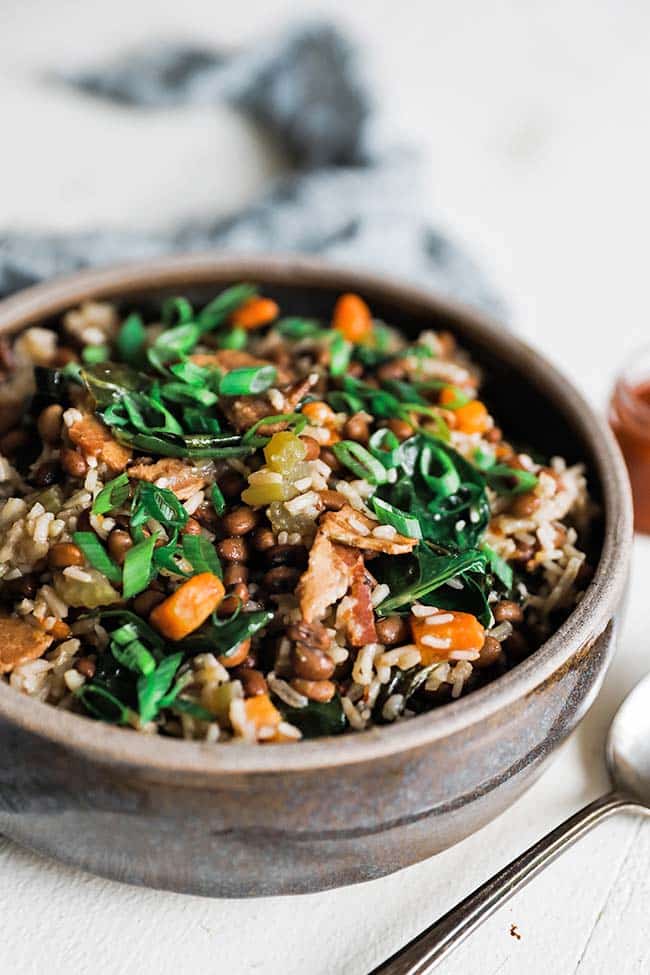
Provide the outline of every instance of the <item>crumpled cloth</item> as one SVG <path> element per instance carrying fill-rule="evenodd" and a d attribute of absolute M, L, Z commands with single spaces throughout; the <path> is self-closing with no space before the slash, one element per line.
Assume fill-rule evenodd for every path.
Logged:
<path fill-rule="evenodd" d="M 237 107 L 279 143 L 292 163 L 292 171 L 260 199 L 234 216 L 184 224 L 165 234 L 140 228 L 127 232 L 108 230 L 64 234 L 0 232 L 0 295 L 72 270 L 177 252 L 210 250 L 243 254 L 279 252 L 318 255 L 342 264 L 398 276 L 493 313 L 502 313 L 502 303 L 471 258 L 448 235 L 425 220 L 427 194 L 425 161 L 414 147 L 396 148 L 378 134 L 371 93 L 361 77 L 356 51 L 339 31 L 326 23 L 311 23 L 244 51 L 223 52 L 197 46 L 163 44 L 126 54 L 109 64 L 53 77 L 50 83 L 70 86 L 81 95 L 149 109 L 185 104 L 211 105 L 222 99 Z"/>

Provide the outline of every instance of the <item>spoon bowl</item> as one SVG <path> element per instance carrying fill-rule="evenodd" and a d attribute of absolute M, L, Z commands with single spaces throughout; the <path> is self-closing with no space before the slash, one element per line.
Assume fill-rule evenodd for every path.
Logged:
<path fill-rule="evenodd" d="M 608 770 L 613 783 L 618 790 L 633 797 L 645 805 L 650 806 L 650 673 L 628 694 L 613 719 L 608 733 L 606 748 L 606 758 Z"/>

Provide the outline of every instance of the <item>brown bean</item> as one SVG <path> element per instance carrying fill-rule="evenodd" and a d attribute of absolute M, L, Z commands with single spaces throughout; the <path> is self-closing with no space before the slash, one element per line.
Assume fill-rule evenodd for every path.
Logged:
<path fill-rule="evenodd" d="M 166 597 L 164 593 L 155 589 L 149 588 L 135 597 L 133 603 L 133 610 L 140 616 L 145 617 L 158 605 L 163 602 Z"/>
<path fill-rule="evenodd" d="M 223 579 L 224 584 L 228 589 L 239 584 L 245 584 L 248 580 L 248 568 L 241 563 L 235 562 L 231 562 L 224 568 Z"/>
<path fill-rule="evenodd" d="M 220 655 L 217 660 L 225 667 L 229 669 L 239 666 L 247 657 L 250 647 L 250 639 L 246 639 L 240 643 L 232 654 L 228 655 Z"/>
<path fill-rule="evenodd" d="M 222 517 L 222 526 L 228 535 L 234 535 L 238 536 L 246 534 L 256 527 L 259 517 L 257 513 L 247 506 L 240 506 Z"/>
<path fill-rule="evenodd" d="M 58 404 L 51 404 L 42 411 L 39 416 L 37 422 L 37 429 L 40 436 L 43 441 L 49 444 L 53 444 L 57 443 L 61 436 L 63 422 L 62 418 L 63 414 L 63 407 Z"/>
<path fill-rule="evenodd" d="M 320 444 L 314 438 L 305 435 L 300 438 L 306 449 L 306 452 L 304 460 L 309 461 L 317 459 L 319 457 L 321 450 Z"/>
<path fill-rule="evenodd" d="M 512 556 L 512 560 L 519 563 L 526 563 L 532 559 L 535 553 L 534 546 L 530 544 L 521 542 L 517 542 L 517 546 L 515 552 Z"/>
<path fill-rule="evenodd" d="M 342 433 L 344 438 L 355 441 L 362 444 L 367 444 L 369 437 L 369 422 L 365 414 L 361 413 L 356 413 L 349 417 L 343 426 Z"/>
<path fill-rule="evenodd" d="M 269 528 L 260 527 L 252 534 L 252 541 L 254 548 L 258 551 L 264 551 L 275 545 L 275 537 L 273 532 Z"/>
<path fill-rule="evenodd" d="M 393 359 L 383 364 L 378 368 L 377 373 L 378 378 L 382 381 L 391 380 L 401 380 L 405 378 L 406 374 L 406 367 L 403 359 Z"/>
<path fill-rule="evenodd" d="M 271 567 L 279 565 L 288 565 L 302 567 L 306 567 L 308 559 L 308 552 L 306 547 L 301 544 L 294 545 L 290 544 L 278 544 L 267 549 L 264 554 L 266 559 Z"/>
<path fill-rule="evenodd" d="M 292 649 L 291 658 L 293 671 L 296 676 L 310 681 L 324 680 L 331 677 L 335 669 L 335 664 L 330 657 L 318 649 L 298 643 Z"/>
<path fill-rule="evenodd" d="M 237 678 L 241 681 L 245 697 L 253 697 L 267 693 L 268 688 L 266 680 L 264 676 L 259 670 L 247 668 L 244 668 L 237 672 Z"/>
<path fill-rule="evenodd" d="M 325 651 L 331 646 L 331 637 L 326 628 L 322 623 L 316 622 L 307 623 L 304 619 L 290 625 L 287 629 L 286 635 L 292 641 L 301 643 L 313 649 Z"/>
<path fill-rule="evenodd" d="M 414 428 L 407 422 L 404 420 L 395 418 L 388 420 L 386 426 L 394 433 L 398 440 L 403 441 L 409 438 L 414 433 Z"/>
<path fill-rule="evenodd" d="M 277 566 L 266 573 L 263 578 L 262 585 L 268 592 L 273 594 L 289 592 L 293 590 L 296 586 L 301 573 L 299 569 L 287 566 Z"/>
<path fill-rule="evenodd" d="M 523 608 L 517 603 L 510 600 L 502 600 L 493 607 L 494 617 L 497 623 L 508 621 L 517 623 L 523 621 Z"/>
<path fill-rule="evenodd" d="M 511 503 L 509 511 L 515 518 L 527 518 L 534 514 L 540 505 L 541 500 L 534 492 L 530 491 L 516 496 Z"/>
<path fill-rule="evenodd" d="M 132 548 L 134 543 L 129 533 L 120 529 L 114 529 L 110 534 L 107 541 L 107 546 L 108 552 L 111 557 L 118 565 L 122 565 L 125 561 L 126 553 Z"/>
<path fill-rule="evenodd" d="M 326 447 L 321 448 L 320 458 L 326 465 L 330 467 L 331 471 L 335 473 L 340 473 L 344 470 L 343 466 L 330 448 Z"/>
<path fill-rule="evenodd" d="M 6 433 L 0 440 L 0 453 L 11 458 L 27 441 L 28 437 L 26 431 L 16 428 Z"/>
<path fill-rule="evenodd" d="M 234 562 L 246 562 L 249 556 L 249 550 L 246 542 L 242 537 L 236 536 L 234 537 L 228 537 L 219 542 L 217 546 L 217 550 L 220 557 L 227 561 Z"/>
<path fill-rule="evenodd" d="M 47 461 L 40 465 L 33 475 L 32 479 L 34 484 L 38 487 L 43 488 L 52 486 L 60 479 L 61 473 L 60 465 L 58 461 Z"/>
<path fill-rule="evenodd" d="M 85 559 L 81 550 L 77 545 L 70 543 L 56 543 L 50 550 L 48 554 L 48 561 L 51 568 L 64 568 L 70 566 L 81 566 L 85 564 Z"/>
<path fill-rule="evenodd" d="M 63 468 L 71 477 L 80 478 L 85 476 L 88 469 L 86 461 L 82 454 L 78 451 L 69 447 L 65 447 L 61 451 L 60 457 Z"/>
<path fill-rule="evenodd" d="M 502 654 L 502 650 L 501 643 L 497 640 L 491 637 L 487 636 L 481 649 L 479 658 L 474 661 L 474 666 L 479 669 L 483 669 L 494 665 L 500 658 Z"/>
<path fill-rule="evenodd" d="M 399 644 L 407 641 L 409 636 L 409 628 L 405 618 L 396 615 L 380 619 L 376 621 L 377 642 L 389 646 Z"/>
<path fill-rule="evenodd" d="M 243 583 L 237 583 L 232 588 L 229 594 L 223 599 L 217 610 L 217 614 L 221 619 L 232 615 L 240 606 L 245 604 L 249 599 L 249 591 L 247 586 Z"/>
<path fill-rule="evenodd" d="M 225 498 L 232 498 L 239 497 L 248 484 L 242 475 L 234 470 L 229 470 L 219 479 L 219 487 Z"/>
<path fill-rule="evenodd" d="M 493 426 L 490 430 L 486 431 L 483 435 L 485 440 L 491 444 L 495 444 L 499 442 L 502 438 L 502 431 L 498 426 Z"/>
<path fill-rule="evenodd" d="M 343 494 L 333 490 L 326 489 L 320 492 L 320 497 L 326 509 L 329 510 L 338 511 L 342 509 L 347 502 L 347 500 Z"/>
<path fill-rule="evenodd" d="M 14 597 L 32 598 L 36 593 L 39 583 L 38 576 L 34 573 L 30 573 L 14 579 L 6 581 L 3 585 L 4 592 Z"/>
<path fill-rule="evenodd" d="M 195 518 L 189 517 L 185 525 L 181 530 L 181 533 L 185 535 L 197 535 L 201 534 L 202 529 L 200 524 Z"/>
<path fill-rule="evenodd" d="M 503 642 L 503 646 L 509 658 L 515 661 L 522 660 L 529 655 L 530 649 L 527 640 L 520 631 L 514 630 L 512 634 Z"/>
<path fill-rule="evenodd" d="M 96 662 L 89 657 L 79 657 L 75 663 L 75 669 L 81 674 L 88 679 L 92 679 L 96 672 Z"/>
<path fill-rule="evenodd" d="M 307 680 L 300 678 L 293 678 L 290 682 L 291 686 L 299 693 L 302 694 L 310 700 L 325 703 L 331 700 L 336 690 L 335 684 L 328 680 Z"/>

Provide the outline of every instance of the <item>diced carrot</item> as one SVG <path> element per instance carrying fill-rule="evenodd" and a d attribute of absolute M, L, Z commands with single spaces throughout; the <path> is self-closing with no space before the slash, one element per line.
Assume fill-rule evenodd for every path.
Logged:
<path fill-rule="evenodd" d="M 328 404 L 322 401 L 313 401 L 308 403 L 303 407 L 302 412 L 310 421 L 315 426 L 319 426 L 329 431 L 329 436 L 327 440 L 319 441 L 322 446 L 330 446 L 341 439 L 336 429 L 336 417 L 334 412 Z"/>
<path fill-rule="evenodd" d="M 65 621 L 57 620 L 49 631 L 50 635 L 54 637 L 54 639 L 63 639 L 68 637 L 71 632 L 70 626 Z"/>
<path fill-rule="evenodd" d="M 453 403 L 459 399 L 459 392 L 454 386 L 445 386 L 440 393 L 440 405 L 452 410 L 455 418 L 455 428 L 466 434 L 483 433 L 491 427 L 491 420 L 486 407 L 481 401 L 475 399 L 454 408 Z"/>
<path fill-rule="evenodd" d="M 372 318 L 370 310 L 361 297 L 351 292 L 340 296 L 335 305 L 333 316 L 333 327 L 340 332 L 347 341 L 359 343 L 368 340 L 372 333 Z"/>
<path fill-rule="evenodd" d="M 225 590 L 223 584 L 219 578 L 211 573 L 205 572 L 192 577 L 185 582 L 170 596 L 154 608 L 150 616 L 150 622 L 165 638 L 176 641 L 180 640 L 199 627 L 217 607 L 223 598 Z"/>
<path fill-rule="evenodd" d="M 267 694 L 261 694 L 254 697 L 247 698 L 244 702 L 244 706 L 247 720 L 253 724 L 258 732 L 261 727 L 277 728 L 283 718 L 280 713 L 275 707 Z"/>
<path fill-rule="evenodd" d="M 420 650 L 422 662 L 425 666 L 435 662 L 448 661 L 451 651 L 479 652 L 483 645 L 485 636 L 483 627 L 474 615 L 462 612 L 447 612 L 443 610 L 432 612 L 432 616 L 448 616 L 453 617 L 445 622 L 435 623 L 427 623 L 428 617 L 417 617 L 411 614 L 410 621 L 411 629 L 416 646 Z M 448 645 L 430 646 L 427 638 L 433 637 L 437 641 L 448 641 Z"/>
<path fill-rule="evenodd" d="M 276 302 L 268 298 L 252 297 L 246 301 L 235 310 L 230 317 L 230 324 L 246 329 L 254 329 L 269 324 L 277 318 L 280 310 Z"/>
<path fill-rule="evenodd" d="M 336 421 L 335 413 L 328 404 L 322 401 L 313 401 L 306 403 L 302 410 L 303 414 L 315 425 L 327 427 L 334 425 Z"/>

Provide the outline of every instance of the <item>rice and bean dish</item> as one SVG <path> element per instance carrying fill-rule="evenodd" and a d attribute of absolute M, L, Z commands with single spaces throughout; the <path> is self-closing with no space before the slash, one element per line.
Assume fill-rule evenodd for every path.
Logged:
<path fill-rule="evenodd" d="M 578 601 L 591 572 L 584 551 L 591 512 L 583 467 L 509 443 L 479 395 L 481 373 L 449 333 L 427 331 L 411 342 L 394 327 L 376 319 L 360 295 L 343 294 L 326 322 L 288 315 L 253 286 L 236 284 L 199 310 L 182 296 L 166 301 L 154 321 L 137 309 L 122 315 L 113 304 L 89 302 L 67 312 L 55 327 L 31 327 L 0 349 L 0 673 L 15 690 L 65 709 L 148 733 L 208 741 L 290 742 L 412 718 L 492 680 L 534 651 Z"/>

